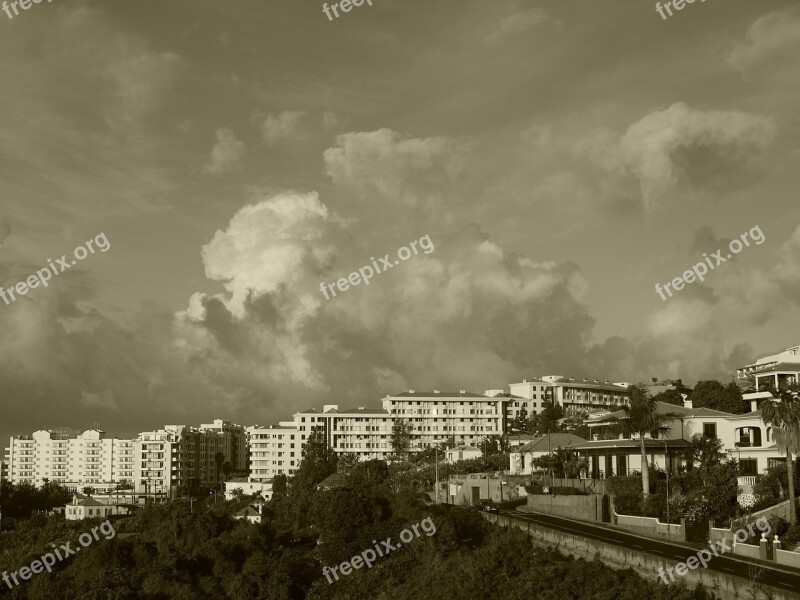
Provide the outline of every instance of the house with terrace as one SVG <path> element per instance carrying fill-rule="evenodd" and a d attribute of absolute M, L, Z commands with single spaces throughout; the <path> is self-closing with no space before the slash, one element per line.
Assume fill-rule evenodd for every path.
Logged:
<path fill-rule="evenodd" d="M 645 439 L 647 462 L 658 469 L 675 472 L 688 466 L 693 439 L 699 437 L 712 437 L 720 440 L 723 452 L 739 461 L 742 468 L 739 479 L 740 494 L 751 494 L 756 475 L 765 471 L 768 465 L 776 461 L 785 462 L 785 458 L 775 444 L 772 435 L 772 429 L 763 422 L 760 411 L 738 415 L 706 408 L 693 408 L 691 401 L 684 401 L 684 407 L 658 402 L 657 409 L 660 414 L 672 413 L 676 416 L 667 423 L 669 429 L 666 434 L 654 437 L 647 435 Z M 573 447 L 589 465 L 588 478 L 602 478 L 618 475 L 629 475 L 642 470 L 641 447 L 639 437 L 622 433 L 617 425 L 606 420 L 612 417 L 623 417 L 623 410 L 618 412 L 591 415 L 586 421 L 591 433 L 591 440 Z"/>

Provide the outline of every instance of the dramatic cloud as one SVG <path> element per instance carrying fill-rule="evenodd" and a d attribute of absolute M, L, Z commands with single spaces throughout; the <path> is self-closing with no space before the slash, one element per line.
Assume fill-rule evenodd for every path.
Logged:
<path fill-rule="evenodd" d="M 221 128 L 216 130 L 216 142 L 211 153 L 210 162 L 203 167 L 203 172 L 215 175 L 220 175 L 234 171 L 240 167 L 240 163 L 245 154 L 244 143 L 237 139 L 233 131 L 227 128 Z"/>
<path fill-rule="evenodd" d="M 775 132 L 774 124 L 768 118 L 735 111 L 699 111 L 679 102 L 665 109 L 650 113 L 635 123 L 618 139 L 608 131 L 598 131 L 588 140 L 586 152 L 596 163 L 612 173 L 633 175 L 638 182 L 644 207 L 649 210 L 658 207 L 664 197 L 684 184 L 691 182 L 696 186 L 730 185 L 732 176 L 741 184 L 743 176 L 735 174 L 752 167 L 753 157 L 763 151 L 773 139 Z"/>

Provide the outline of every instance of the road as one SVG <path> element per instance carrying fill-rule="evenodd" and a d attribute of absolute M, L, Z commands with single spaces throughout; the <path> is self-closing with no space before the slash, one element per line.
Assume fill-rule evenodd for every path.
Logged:
<path fill-rule="evenodd" d="M 556 530 L 563 531 L 589 538 L 599 539 L 608 543 L 638 550 L 663 557 L 665 570 L 695 555 L 702 546 L 695 547 L 646 538 L 617 529 L 545 514 L 503 510 L 500 514 Z M 759 580 L 781 590 L 795 593 L 795 598 L 800 598 L 800 571 L 793 572 L 789 567 L 775 569 L 758 562 L 758 566 L 764 566 Z M 749 567 L 755 563 L 735 557 L 731 554 L 723 554 L 708 561 L 708 568 L 748 579 Z M 658 574 L 654 572 L 654 577 L 659 578 Z"/>

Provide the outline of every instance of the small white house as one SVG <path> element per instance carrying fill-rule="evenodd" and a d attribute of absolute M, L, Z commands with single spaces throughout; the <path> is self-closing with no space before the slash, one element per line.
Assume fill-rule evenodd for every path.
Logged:
<path fill-rule="evenodd" d="M 481 457 L 482 453 L 480 449 L 472 446 L 465 445 L 461 445 L 447 450 L 446 455 L 446 462 L 451 463 L 462 460 L 472 459 Z"/>
<path fill-rule="evenodd" d="M 240 520 L 245 519 L 251 523 L 257 524 L 261 523 L 263 506 L 262 502 L 249 505 L 235 514 L 233 518 Z"/>
<path fill-rule="evenodd" d="M 66 520 L 81 520 L 89 518 L 100 518 L 115 515 L 126 515 L 132 513 L 132 507 L 128 505 L 105 503 L 90 497 L 79 498 L 76 494 L 72 502 L 66 505 L 64 513 Z"/>
<path fill-rule="evenodd" d="M 571 448 L 586 441 L 585 439 L 579 437 L 569 433 L 555 433 L 547 435 L 543 435 L 517 448 L 513 449 L 510 453 L 510 473 L 519 475 L 524 474 L 531 474 L 533 469 L 533 460 L 556 452 L 558 448 Z"/>
<path fill-rule="evenodd" d="M 260 481 L 249 478 L 235 478 L 228 481 L 224 482 L 225 488 L 225 496 L 226 500 L 230 500 L 234 498 L 235 490 L 241 490 L 242 494 L 247 496 L 260 493 L 261 497 L 266 501 L 270 500 L 272 495 L 272 481 Z"/>

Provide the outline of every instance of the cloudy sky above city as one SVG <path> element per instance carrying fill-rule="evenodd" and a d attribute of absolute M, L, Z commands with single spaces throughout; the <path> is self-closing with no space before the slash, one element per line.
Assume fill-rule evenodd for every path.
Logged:
<path fill-rule="evenodd" d="M 411 388 L 482 391 L 541 374 L 633 381 L 653 378 L 730 379 L 735 369 L 757 357 L 799 343 L 800 291 L 800 123 L 796 109 L 800 88 L 800 6 L 787 0 L 697 2 L 664 21 L 649 1 L 494 2 L 470 0 L 375 0 L 329 22 L 319 1 L 58 1 L 36 5 L 10 20 L 0 12 L 3 93 L 0 102 L 0 285 L 7 289 L 102 232 L 111 246 L 0 309 L 0 435 L 96 423 L 117 436 L 172 423 L 198 424 L 217 417 L 248 424 L 278 422 L 297 410 L 328 403 L 375 406 L 383 396 Z M 436 248 L 326 301 L 319 283 L 333 281 L 428 234 Z M 757 225 L 765 238 L 664 301 L 654 290 Z"/>

